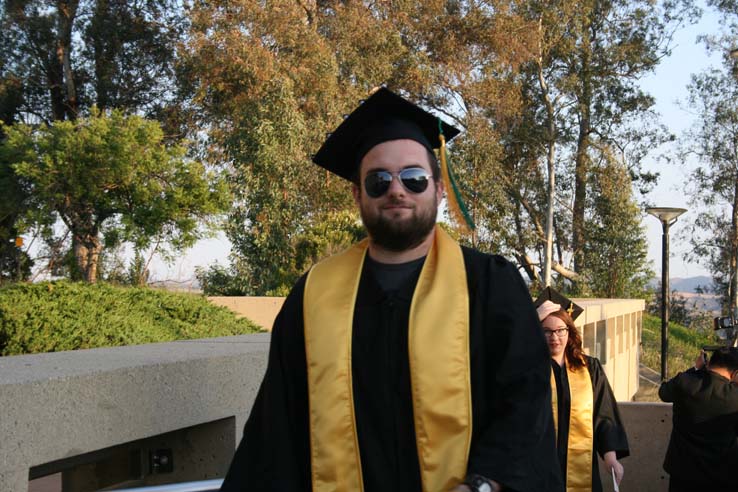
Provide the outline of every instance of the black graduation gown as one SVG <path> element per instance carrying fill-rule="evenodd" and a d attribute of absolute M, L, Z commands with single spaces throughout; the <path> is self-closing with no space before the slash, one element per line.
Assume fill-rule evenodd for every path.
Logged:
<path fill-rule="evenodd" d="M 663 467 L 670 475 L 672 481 L 699 485 L 700 490 L 738 490 L 738 480 L 735 475 L 738 468 L 738 386 L 727 379 L 710 371 L 690 369 L 663 383 L 659 390 L 659 396 L 664 402 L 673 402 L 673 427 Z"/>
<path fill-rule="evenodd" d="M 515 267 L 502 258 L 463 248 L 470 300 L 470 337 L 473 429 L 468 471 L 497 480 L 513 491 L 562 491 L 555 451 L 552 417 L 550 409 L 549 355 L 531 299 Z M 384 294 L 372 276 L 362 273 L 355 309 L 353 336 L 353 378 L 359 446 L 366 492 L 412 492 L 421 490 L 410 394 L 409 366 L 407 356 L 409 309 L 417 274 L 399 292 Z M 307 383 L 302 311 L 305 276 L 296 283 L 274 323 L 267 370 L 222 489 L 226 491 L 250 491 L 306 492 L 311 490 Z"/>
<path fill-rule="evenodd" d="M 593 434 L 592 483 L 592 492 L 599 492 L 603 491 L 599 473 L 597 454 L 602 458 L 607 451 L 615 451 L 618 459 L 629 456 L 629 450 L 626 433 L 621 420 L 614 395 L 599 360 L 585 355 L 589 375 L 592 383 L 594 404 L 593 411 Z M 557 447 L 562 476 L 566 478 L 569 422 L 571 403 L 570 391 L 567 373 L 552 359 L 551 363 L 556 381 L 558 404 L 558 426 Z"/>

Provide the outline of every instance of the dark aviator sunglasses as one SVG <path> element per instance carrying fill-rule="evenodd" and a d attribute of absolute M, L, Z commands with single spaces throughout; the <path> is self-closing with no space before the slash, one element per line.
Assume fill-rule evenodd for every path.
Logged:
<path fill-rule="evenodd" d="M 427 189 L 429 181 L 433 176 L 421 168 L 406 168 L 397 173 L 391 173 L 387 171 L 374 171 L 367 174 L 364 181 L 364 187 L 368 196 L 372 198 L 378 198 L 387 192 L 394 178 L 399 177 L 400 181 L 405 189 L 410 192 L 418 194 L 423 192 Z"/>

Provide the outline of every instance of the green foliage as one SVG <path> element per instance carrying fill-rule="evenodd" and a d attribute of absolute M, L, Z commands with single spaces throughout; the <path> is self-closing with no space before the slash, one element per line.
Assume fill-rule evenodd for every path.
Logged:
<path fill-rule="evenodd" d="M 669 335 L 668 342 L 667 376 L 670 378 L 694 365 L 694 361 L 703 346 L 719 344 L 718 340 L 713 333 L 699 332 L 670 321 L 668 328 Z M 642 348 L 640 363 L 660 373 L 661 361 L 661 318 L 644 313 L 641 338 Z"/>
<path fill-rule="evenodd" d="M 0 355 L 11 355 L 150 343 L 176 340 L 215 337 L 257 332 L 258 328 L 246 319 L 239 319 L 228 309 L 214 305 L 201 295 L 171 292 L 146 288 L 124 288 L 102 283 L 93 285 L 61 281 L 30 284 L 22 283 L 0 288 Z"/>
<path fill-rule="evenodd" d="M 643 265 L 636 265 L 644 243 L 642 230 L 637 226 L 627 239 L 614 226 L 618 223 L 638 223 L 640 214 L 635 207 L 616 202 L 614 195 L 598 201 L 603 168 L 616 162 L 627 171 L 630 179 L 620 181 L 624 187 L 648 190 L 656 177 L 642 171 L 641 164 L 646 154 L 670 137 L 656 121 L 652 111 L 654 99 L 639 88 L 639 78 L 651 71 L 669 51 L 672 31 L 696 13 L 692 1 L 663 2 L 620 0 L 605 2 L 589 0 L 524 1 L 516 5 L 517 12 L 536 24 L 537 43 L 531 48 L 533 56 L 521 69 L 521 91 L 523 106 L 520 119 L 512 125 L 503 139 L 507 148 L 507 164 L 512 172 L 510 193 L 519 206 L 511 209 L 515 214 L 515 234 L 519 239 L 511 244 L 519 258 L 536 253 L 540 260 L 531 259 L 524 265 L 532 281 L 537 281 L 535 268 L 544 262 L 546 212 L 549 203 L 553 209 L 554 264 L 559 275 L 577 284 L 574 289 L 582 293 L 607 291 L 614 275 L 594 252 L 601 248 L 614 269 L 627 268 L 612 289 L 617 292 L 641 290 Z M 547 185 L 549 167 L 554 167 L 555 189 L 549 195 Z M 632 245 L 637 246 L 631 259 L 615 262 L 616 255 L 630 255 Z"/>
<path fill-rule="evenodd" d="M 220 292 L 244 289 L 254 294 L 282 294 L 307 267 L 307 260 L 321 258 L 361 235 L 347 183 L 318 169 L 309 161 L 324 139 L 371 89 L 385 83 L 428 107 L 444 111 L 460 126 L 471 124 L 473 113 L 479 125 L 472 133 L 482 141 L 473 155 L 460 157 L 459 170 L 473 188 L 495 185 L 494 160 L 499 153 L 490 116 L 509 116 L 515 111 L 512 59 L 520 57 L 522 28 L 508 14 L 508 9 L 469 4 L 466 10 L 439 0 L 424 2 L 351 2 L 302 4 L 278 1 L 279 8 L 253 0 L 217 1 L 196 3 L 192 10 L 192 27 L 184 57 L 191 79 L 197 81 L 196 101 L 204 126 L 208 128 L 213 158 L 233 164 L 234 208 L 228 219 L 227 234 L 233 245 L 232 263 L 229 268 L 215 267 L 200 278 L 208 285 L 223 284 Z M 478 207 L 485 205 L 482 192 Z M 469 114 L 457 115 L 469 107 Z"/>
<path fill-rule="evenodd" d="M 339 252 L 363 237 L 365 233 L 355 214 L 347 212 L 337 212 L 326 217 L 325 221 L 304 226 L 301 231 L 290 238 L 292 242 L 284 246 L 291 254 L 274 256 L 269 248 L 264 251 L 254 250 L 251 259 L 257 254 L 266 256 L 260 267 L 255 267 L 245 262 L 237 256 L 235 261 L 228 268 L 218 264 L 212 265 L 206 269 L 201 268 L 197 270 L 196 275 L 205 294 L 225 296 L 248 295 L 286 296 L 297 278 L 302 274 L 314 263 L 326 257 Z M 271 254 L 271 260 L 266 259 Z"/>
<path fill-rule="evenodd" d="M 126 1 L 82 0 L 71 2 L 50 2 L 46 0 L 26 0 L 0 2 L 0 45 L 3 55 L 0 64 L 0 116 L 7 124 L 32 114 L 36 121 L 74 120 L 95 105 L 102 109 L 129 109 L 164 123 L 173 113 L 174 99 L 178 93 L 175 83 L 175 49 L 187 22 L 182 2 L 174 0 L 130 0 Z M 10 82 L 17 88 L 11 93 L 5 89 Z"/>
<path fill-rule="evenodd" d="M 108 114 L 94 111 L 92 116 L 74 121 L 60 121 L 38 127 L 20 124 L 2 127 L 8 138 L 0 145 L 0 161 L 10 162 L 15 174 L 29 192 L 34 206 L 25 217 L 27 229 L 49 226 L 49 217 L 59 217 L 70 230 L 77 266 L 86 282 L 96 281 L 99 256 L 104 247 L 129 242 L 138 250 L 163 243 L 178 251 L 190 246 L 202 236 L 201 224 L 225 207 L 228 197 L 223 179 L 205 169 L 201 163 L 187 158 L 183 146 L 165 146 L 162 129 L 158 123 L 114 110 Z"/>
<path fill-rule="evenodd" d="M 594 170 L 590 185 L 592 215 L 586 223 L 587 241 L 584 250 L 587 282 L 582 282 L 577 285 L 580 291 L 587 289 L 589 295 L 607 298 L 643 298 L 646 293 L 648 280 L 654 276 L 647 261 L 647 245 L 644 229 L 640 222 L 640 210 L 632 195 L 632 183 L 627 169 L 622 165 L 612 160 L 606 160 L 602 165 Z"/>
<path fill-rule="evenodd" d="M 730 72 L 727 65 L 723 70 L 713 69 L 694 76 L 688 88 L 690 95 L 688 101 L 690 107 L 696 115 L 696 121 L 681 139 L 680 158 L 686 161 L 696 159 L 698 164 L 691 173 L 687 192 L 691 205 L 698 211 L 686 219 L 688 226 L 682 235 L 692 247 L 687 257 L 707 267 L 712 274 L 715 293 L 721 296 L 723 312 L 734 313 L 738 298 L 738 153 L 736 145 L 738 137 L 738 81 Z"/>

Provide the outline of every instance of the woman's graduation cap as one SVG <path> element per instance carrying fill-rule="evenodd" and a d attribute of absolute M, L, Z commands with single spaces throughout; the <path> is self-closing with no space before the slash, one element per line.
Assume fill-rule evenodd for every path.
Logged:
<path fill-rule="evenodd" d="M 355 179 L 362 159 L 370 149 L 379 144 L 390 140 L 408 139 L 416 141 L 432 152 L 439 148 L 441 168 L 449 202 L 449 209 L 458 217 L 474 228 L 460 195 L 455 177 L 446 160 L 445 143 L 459 134 L 459 130 L 404 98 L 383 87 L 377 90 L 351 113 L 344 120 L 328 137 L 313 158 L 313 162 L 331 172 L 350 181 Z"/>
<path fill-rule="evenodd" d="M 561 306 L 562 309 L 568 312 L 573 321 L 583 312 L 583 308 L 576 304 L 568 298 L 549 286 L 544 289 L 534 303 L 537 308 L 546 301 L 550 301 Z"/>

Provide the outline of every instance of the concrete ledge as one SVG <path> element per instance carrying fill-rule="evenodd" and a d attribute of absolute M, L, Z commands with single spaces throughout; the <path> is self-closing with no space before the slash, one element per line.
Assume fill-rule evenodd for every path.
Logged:
<path fill-rule="evenodd" d="M 28 472 L 31 467 L 209 422 L 234 417 L 238 437 L 249 412 L 265 370 L 268 350 L 269 333 L 156 344 L 8 357 L 0 358 L 0 437 L 0 491 L 27 491 Z"/>
<path fill-rule="evenodd" d="M 217 305 L 225 307 L 235 312 L 238 316 L 247 318 L 252 321 L 266 331 L 271 331 L 275 319 L 284 302 L 285 297 L 253 297 L 241 296 L 223 297 L 214 296 L 207 299 Z"/>

